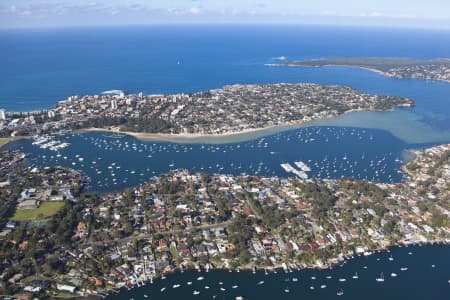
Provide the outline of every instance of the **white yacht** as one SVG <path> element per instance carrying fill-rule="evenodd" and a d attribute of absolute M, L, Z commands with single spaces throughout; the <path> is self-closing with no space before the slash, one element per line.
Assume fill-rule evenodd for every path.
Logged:
<path fill-rule="evenodd" d="M 376 278 L 376 281 L 379 282 L 384 282 L 384 276 L 382 272 L 379 277 Z"/>

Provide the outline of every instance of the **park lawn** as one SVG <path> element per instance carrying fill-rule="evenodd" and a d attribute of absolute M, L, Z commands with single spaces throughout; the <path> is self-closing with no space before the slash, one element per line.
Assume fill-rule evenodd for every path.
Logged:
<path fill-rule="evenodd" d="M 54 201 L 56 202 L 43 201 L 38 209 L 17 209 L 14 216 L 13 215 L 12 220 L 17 221 L 30 221 L 43 220 L 55 215 L 58 211 L 62 209 L 65 204 L 63 201 Z"/>
<path fill-rule="evenodd" d="M 0 138 L 0 148 L 4 145 L 8 143 L 10 140 L 9 138 Z"/>

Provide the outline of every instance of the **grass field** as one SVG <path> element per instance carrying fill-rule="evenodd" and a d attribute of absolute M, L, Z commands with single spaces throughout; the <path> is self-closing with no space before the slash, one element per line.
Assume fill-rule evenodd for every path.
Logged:
<path fill-rule="evenodd" d="M 12 218 L 12 220 L 19 221 L 33 221 L 47 219 L 55 214 L 66 204 L 62 201 L 50 202 L 46 201 L 41 203 L 40 207 L 36 209 L 17 209 L 15 214 Z"/>
<path fill-rule="evenodd" d="M 8 138 L 0 138 L 0 148 L 4 145 L 8 143 L 10 139 Z"/>

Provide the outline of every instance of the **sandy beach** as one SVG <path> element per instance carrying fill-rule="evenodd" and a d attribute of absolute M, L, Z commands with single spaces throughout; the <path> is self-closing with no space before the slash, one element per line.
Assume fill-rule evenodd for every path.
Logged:
<path fill-rule="evenodd" d="M 165 142 L 188 143 L 222 144 L 246 141 L 273 134 L 301 127 L 312 122 L 297 121 L 299 122 L 292 122 L 288 124 L 268 126 L 266 127 L 250 129 L 246 129 L 238 132 L 229 132 L 218 134 L 191 134 L 187 133 L 173 134 L 151 133 L 121 131 L 117 129 L 105 128 L 88 128 L 80 130 L 79 132 L 108 132 L 127 135 L 135 137 L 138 139 L 146 141 L 161 141 Z"/>
<path fill-rule="evenodd" d="M 184 133 L 174 134 L 152 133 L 121 131 L 117 128 L 93 128 L 93 127 L 79 130 L 76 132 L 107 132 L 132 136 L 140 140 L 147 141 L 171 142 L 178 143 L 201 144 L 222 144 L 243 142 L 286 131 L 303 127 L 312 126 L 318 123 L 351 113 L 355 113 L 369 111 L 374 111 L 383 112 L 392 111 L 395 109 L 387 110 L 378 110 L 352 109 L 340 115 L 330 115 L 326 117 L 315 120 L 307 121 L 300 120 L 278 125 L 274 125 L 258 128 L 251 128 L 236 132 L 229 132 L 217 134 L 200 134 Z"/>

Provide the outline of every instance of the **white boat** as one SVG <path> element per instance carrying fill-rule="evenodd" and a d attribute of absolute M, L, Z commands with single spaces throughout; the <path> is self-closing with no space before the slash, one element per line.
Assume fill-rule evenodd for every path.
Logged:
<path fill-rule="evenodd" d="M 392 256 L 392 254 L 388 259 L 390 260 L 388 261 L 393 261 L 394 259 Z"/>
<path fill-rule="evenodd" d="M 355 275 L 352 276 L 353 279 L 358 279 L 359 277 L 357 272 L 356 271 Z"/>
<path fill-rule="evenodd" d="M 233 285 L 232 288 L 234 289 L 238 288 L 238 285 Z"/>
<path fill-rule="evenodd" d="M 288 287 L 287 286 L 284 290 L 285 293 L 289 293 L 290 291 Z"/>
<path fill-rule="evenodd" d="M 225 291 L 226 289 L 222 287 L 220 289 L 221 291 Z"/>
<path fill-rule="evenodd" d="M 175 284 L 171 287 L 174 288 L 179 288 L 180 286 L 180 284 Z"/>
<path fill-rule="evenodd" d="M 398 274 L 394 273 L 389 274 L 392 276 L 390 277 L 397 277 L 397 275 Z"/>
<path fill-rule="evenodd" d="M 402 271 L 406 271 L 409 269 L 406 267 L 401 267 L 400 270 Z"/>
<path fill-rule="evenodd" d="M 260 281 L 259 280 L 258 285 L 260 285 L 264 284 L 264 281 Z"/>
<path fill-rule="evenodd" d="M 200 292 L 196 290 L 194 290 L 193 293 L 193 295 L 197 295 L 201 293 Z"/>
<path fill-rule="evenodd" d="M 305 163 L 301 161 L 296 161 L 298 162 L 294 162 L 295 165 L 303 171 L 305 172 L 309 172 L 311 171 L 310 167 L 308 167 Z"/>
<path fill-rule="evenodd" d="M 310 286 L 310 290 L 314 290 L 316 288 L 314 286 Z"/>
<path fill-rule="evenodd" d="M 165 287 L 161 288 L 160 292 L 161 291 L 162 292 L 164 292 L 166 288 Z"/>
<path fill-rule="evenodd" d="M 377 277 L 376 280 L 378 282 L 384 282 L 384 276 L 382 272 L 380 275 L 380 277 Z"/>
<path fill-rule="evenodd" d="M 327 287 L 326 285 L 321 285 L 320 288 L 323 289 Z"/>
<path fill-rule="evenodd" d="M 234 298 L 236 299 L 234 300 L 244 300 L 244 297 L 240 296 L 238 296 Z"/>
<path fill-rule="evenodd" d="M 205 286 L 204 289 L 209 289 L 210 287 L 209 286 Z"/>
<path fill-rule="evenodd" d="M 188 283 L 187 281 L 187 285 L 192 285 L 192 282 L 189 281 Z"/>
<path fill-rule="evenodd" d="M 346 282 L 346 279 L 344 278 L 339 278 L 339 282 Z"/>
<path fill-rule="evenodd" d="M 342 296 L 344 293 L 342 289 L 340 290 L 336 293 L 338 297 L 339 296 Z"/>
<path fill-rule="evenodd" d="M 298 280 L 299 279 L 295 277 L 291 280 L 294 282 L 297 282 Z"/>
<path fill-rule="evenodd" d="M 204 277 L 201 277 L 201 276 L 196 279 L 199 281 L 204 280 Z"/>

